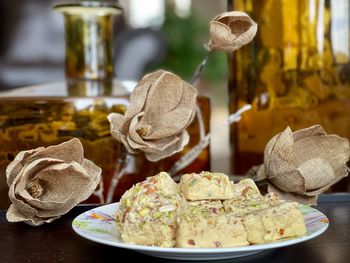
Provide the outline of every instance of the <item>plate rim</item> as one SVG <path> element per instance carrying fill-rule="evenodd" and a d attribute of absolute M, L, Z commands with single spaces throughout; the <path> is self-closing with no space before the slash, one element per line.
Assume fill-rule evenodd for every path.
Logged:
<path fill-rule="evenodd" d="M 235 247 L 217 248 L 169 248 L 154 246 L 148 246 L 133 244 L 125 243 L 121 240 L 117 242 L 106 240 L 89 235 L 79 229 L 78 227 L 74 226 L 74 222 L 86 214 L 90 212 L 95 211 L 109 209 L 114 206 L 118 206 L 114 208 L 116 209 L 119 207 L 119 202 L 108 204 L 90 209 L 80 214 L 73 219 L 71 225 L 75 233 L 82 237 L 95 242 L 103 244 L 120 248 L 129 249 L 138 251 L 167 253 L 192 254 L 199 254 L 208 253 L 212 254 L 229 253 L 239 253 L 244 252 L 266 250 L 278 248 L 292 245 L 304 242 L 312 239 L 324 233 L 328 229 L 329 225 L 329 220 L 325 214 L 318 210 L 312 207 L 305 205 L 301 206 L 306 206 L 313 211 L 311 212 L 316 212 L 326 220 L 321 228 L 309 235 L 299 237 L 285 240 L 268 243 Z"/>

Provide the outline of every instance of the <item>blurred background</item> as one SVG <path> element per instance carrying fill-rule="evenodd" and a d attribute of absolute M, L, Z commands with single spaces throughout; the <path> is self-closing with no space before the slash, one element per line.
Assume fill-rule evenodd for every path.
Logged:
<path fill-rule="evenodd" d="M 122 0 L 118 2 L 124 7 L 124 14 L 119 16 L 115 20 L 114 44 L 116 77 L 121 80 L 130 80 L 137 81 L 146 73 L 159 68 L 170 70 L 186 80 L 190 79 L 197 66 L 205 56 L 204 44 L 208 42 L 209 37 L 208 22 L 218 14 L 227 10 L 227 1 L 223 0 Z M 64 30 L 63 15 L 52 10 L 52 4 L 62 1 L 46 0 L 0 0 L 0 7 L 0 81 L 0 91 L 7 90 L 19 87 L 60 81 L 64 79 Z M 208 95 L 212 101 L 212 127 L 222 126 L 227 117 L 227 61 L 226 54 L 218 52 L 212 55 L 199 85 L 201 93 Z M 223 129 L 218 133 L 214 134 L 212 141 L 212 171 L 229 172 L 228 151 L 228 129 Z"/>

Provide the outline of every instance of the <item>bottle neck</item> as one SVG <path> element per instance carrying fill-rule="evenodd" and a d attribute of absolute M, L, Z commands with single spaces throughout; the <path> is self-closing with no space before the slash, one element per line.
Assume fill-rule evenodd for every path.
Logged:
<path fill-rule="evenodd" d="M 93 79 L 93 80 L 110 78 L 114 78 L 114 70 L 112 50 L 112 17 L 110 16 L 81 15 L 65 14 L 65 28 L 66 50 L 65 64 L 66 66 L 66 77 L 76 79 Z"/>
<path fill-rule="evenodd" d="M 68 79 L 81 80 L 102 80 L 111 79 L 116 76 L 114 72 L 113 47 L 113 17 L 121 12 L 121 8 L 112 2 L 90 0 L 92 1 L 83 1 L 65 2 L 54 5 L 54 9 L 64 14 L 66 52 L 65 63 L 66 76 Z"/>

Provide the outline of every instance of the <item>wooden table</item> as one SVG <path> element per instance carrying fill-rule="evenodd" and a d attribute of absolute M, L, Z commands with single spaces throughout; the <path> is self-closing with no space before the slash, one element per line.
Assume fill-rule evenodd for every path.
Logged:
<path fill-rule="evenodd" d="M 0 263 L 25 262 L 74 262 L 78 263 L 99 262 L 122 262 L 127 260 L 129 262 L 149 262 L 179 262 L 169 260 L 154 258 L 131 251 L 108 246 L 92 242 L 77 235 L 71 228 L 71 223 L 74 218 L 81 213 L 92 208 L 92 206 L 78 206 L 71 211 L 66 215 L 50 224 L 48 224 L 38 227 L 32 227 L 22 223 L 8 223 L 5 217 L 6 211 L 0 211 L 0 233 L 1 237 L 0 246 Z M 326 214 L 330 221 L 330 226 L 324 234 L 312 240 L 287 247 L 277 249 L 242 258 L 225 260 L 219 262 L 269 262 L 267 263 L 280 262 L 287 263 L 292 262 L 321 263 L 325 262 L 334 263 L 342 263 L 348 262 L 350 247 L 350 195 L 326 195 L 321 197 L 316 208 Z"/>

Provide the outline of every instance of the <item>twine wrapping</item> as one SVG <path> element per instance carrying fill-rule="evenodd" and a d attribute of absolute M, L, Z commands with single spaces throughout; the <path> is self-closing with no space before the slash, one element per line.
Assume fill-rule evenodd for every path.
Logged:
<path fill-rule="evenodd" d="M 84 152 L 81 142 L 77 139 L 74 139 L 55 146 L 51 146 L 46 148 L 42 147 L 32 150 L 24 151 L 20 152 L 13 161 L 8 166 L 6 170 L 7 180 L 9 187 L 9 198 L 12 203 L 6 214 L 7 220 L 11 222 L 19 222 L 23 221 L 36 226 L 53 221 L 69 211 L 76 205 L 90 196 L 95 190 L 101 179 L 101 169 L 91 162 L 83 157 Z"/>

